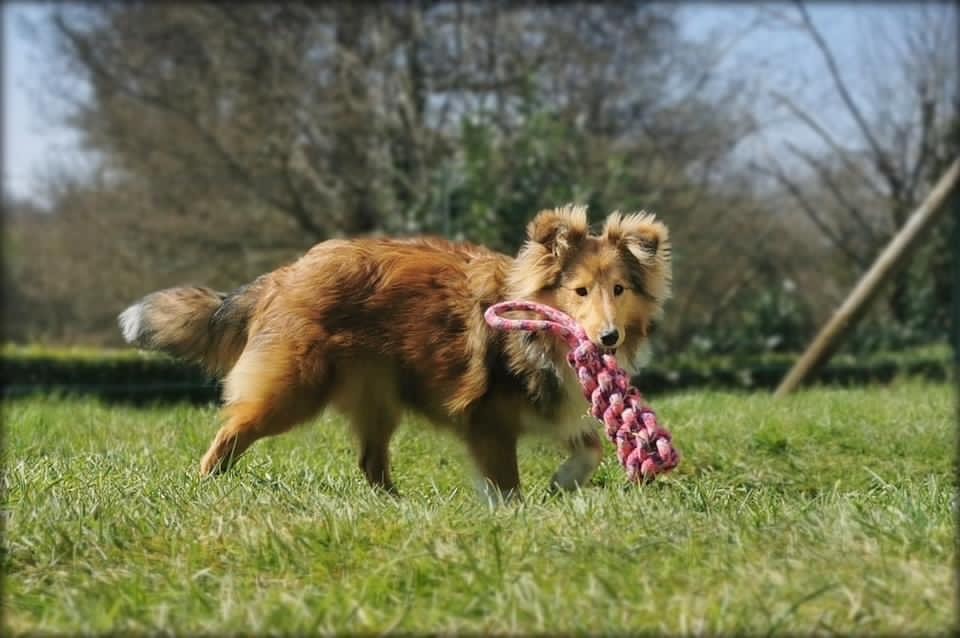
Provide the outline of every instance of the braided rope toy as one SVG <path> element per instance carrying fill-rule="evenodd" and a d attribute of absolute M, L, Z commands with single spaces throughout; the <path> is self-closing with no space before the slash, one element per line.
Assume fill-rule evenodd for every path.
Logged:
<path fill-rule="evenodd" d="M 673 448 L 671 434 L 658 424 L 654 411 L 644 403 L 640 390 L 629 384 L 629 376 L 617 363 L 613 356 L 601 353 L 599 347 L 590 340 L 581 326 L 566 314 L 549 306 L 527 301 L 505 301 L 489 307 L 484 314 L 485 320 L 492 328 L 507 331 L 547 332 L 564 340 L 571 349 L 567 356 L 567 362 L 576 372 L 585 397 L 590 403 L 589 413 L 604 424 L 607 436 L 616 447 L 618 458 L 631 482 L 650 482 L 656 475 L 673 469 L 679 463 L 679 453 Z M 537 313 L 547 319 L 507 319 L 498 313 L 517 310 Z"/>

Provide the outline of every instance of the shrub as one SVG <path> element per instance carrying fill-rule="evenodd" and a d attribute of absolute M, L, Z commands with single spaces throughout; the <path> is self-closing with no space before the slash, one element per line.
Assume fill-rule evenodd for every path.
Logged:
<path fill-rule="evenodd" d="M 0 352 L 4 396 L 14 396 L 35 393 L 91 394 L 105 398 L 132 401 L 158 401 L 181 400 L 210 402 L 219 398 L 219 384 L 210 379 L 196 366 L 182 363 L 166 356 L 132 351 L 77 349 L 56 350 L 34 347 L 8 347 Z M 794 363 L 796 355 L 783 352 L 750 357 L 683 355 L 656 362 L 634 378 L 634 383 L 645 394 L 654 395 L 679 389 L 769 389 L 775 387 Z M 914 349 L 899 353 L 884 353 L 863 357 L 847 354 L 836 355 L 827 366 L 814 377 L 813 382 L 849 385 L 889 381 L 898 376 L 919 376 L 940 381 L 953 375 L 948 347 L 941 345 Z"/>

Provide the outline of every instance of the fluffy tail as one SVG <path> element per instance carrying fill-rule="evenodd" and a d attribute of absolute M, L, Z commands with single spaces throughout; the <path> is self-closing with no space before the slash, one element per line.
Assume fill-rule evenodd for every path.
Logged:
<path fill-rule="evenodd" d="M 212 374 L 220 376 L 230 369 L 239 357 L 247 341 L 248 324 L 259 295 L 259 281 L 231 293 L 222 293 L 203 287 L 179 287 L 162 290 L 148 295 L 122 312 L 118 318 L 125 341 L 144 349 L 164 352 L 176 357 L 199 363 Z"/>

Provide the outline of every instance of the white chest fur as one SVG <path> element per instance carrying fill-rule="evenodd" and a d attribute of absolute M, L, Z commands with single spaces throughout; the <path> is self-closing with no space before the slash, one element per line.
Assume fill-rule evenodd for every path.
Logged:
<path fill-rule="evenodd" d="M 588 412 L 589 404 L 583 396 L 581 387 L 571 367 L 564 365 L 562 369 L 562 387 L 558 399 L 558 405 L 552 410 L 549 418 L 545 417 L 531 406 L 521 414 L 521 422 L 524 430 L 533 433 L 543 434 L 564 439 L 572 438 L 577 435 L 598 428 L 599 424 Z"/>

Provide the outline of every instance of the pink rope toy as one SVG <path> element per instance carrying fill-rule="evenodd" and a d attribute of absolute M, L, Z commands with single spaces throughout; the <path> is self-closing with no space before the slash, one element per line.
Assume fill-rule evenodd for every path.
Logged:
<path fill-rule="evenodd" d="M 630 384 L 628 374 L 620 368 L 613 356 L 601 353 L 597 345 L 590 341 L 582 327 L 566 314 L 549 306 L 527 301 L 505 301 L 489 307 L 483 317 L 492 328 L 508 331 L 548 332 L 563 339 L 571 348 L 566 360 L 577 373 L 585 398 L 592 404 L 588 412 L 604 424 L 607 436 L 616 447 L 619 460 L 631 482 L 651 482 L 656 475 L 672 470 L 679 463 L 679 453 L 673 448 L 671 434 L 658 424 L 654 411 L 645 404 L 639 390 Z M 538 313 L 547 319 L 508 319 L 498 313 L 518 310 Z"/>

